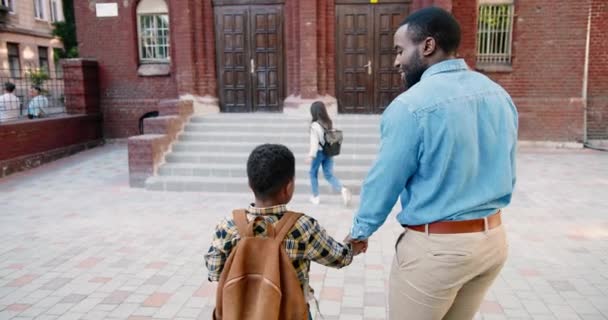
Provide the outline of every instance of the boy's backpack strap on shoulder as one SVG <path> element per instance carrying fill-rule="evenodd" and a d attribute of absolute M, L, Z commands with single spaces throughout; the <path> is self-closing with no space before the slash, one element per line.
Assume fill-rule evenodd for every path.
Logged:
<path fill-rule="evenodd" d="M 283 216 L 277 223 L 275 227 L 275 233 L 276 231 L 275 239 L 281 241 L 285 238 L 287 234 L 295 224 L 297 220 L 304 214 L 295 212 L 286 211 Z"/>
<path fill-rule="evenodd" d="M 233 211 L 233 219 L 238 230 L 240 237 L 243 238 L 247 236 L 248 226 L 247 213 L 245 209 L 237 209 Z"/>

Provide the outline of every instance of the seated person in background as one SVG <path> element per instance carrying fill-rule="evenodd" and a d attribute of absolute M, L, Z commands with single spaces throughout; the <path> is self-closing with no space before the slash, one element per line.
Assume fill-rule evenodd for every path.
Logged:
<path fill-rule="evenodd" d="M 33 97 L 30 101 L 28 105 L 28 118 L 31 119 L 35 118 L 39 118 L 45 115 L 45 110 L 48 106 L 48 99 L 42 95 L 42 89 L 38 86 L 32 86 L 29 94 Z"/>
<path fill-rule="evenodd" d="M 18 97 L 13 93 L 15 90 L 15 84 L 7 81 L 4 85 L 4 94 L 0 96 L 0 121 L 5 120 L 10 120 L 17 119 L 20 114 L 20 101 Z"/>

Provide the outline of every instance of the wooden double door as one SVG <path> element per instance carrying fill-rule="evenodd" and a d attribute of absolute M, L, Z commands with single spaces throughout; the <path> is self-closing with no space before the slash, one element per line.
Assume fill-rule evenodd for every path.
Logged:
<path fill-rule="evenodd" d="M 340 113 L 381 113 L 397 95 L 403 92 L 405 88 L 398 71 L 394 66 L 395 53 L 393 37 L 400 23 L 409 12 L 409 5 L 405 3 L 390 3 L 386 4 L 336 4 L 336 93 Z"/>
<path fill-rule="evenodd" d="M 285 97 L 284 93 L 283 30 L 283 5 L 230 5 L 232 6 L 214 6 L 216 36 L 218 83 L 220 106 L 223 112 L 254 112 L 258 111 L 277 112 L 282 111 L 282 104 Z"/>

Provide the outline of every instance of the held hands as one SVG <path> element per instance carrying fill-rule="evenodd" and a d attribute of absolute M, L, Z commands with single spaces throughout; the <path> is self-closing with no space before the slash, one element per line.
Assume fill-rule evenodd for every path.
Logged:
<path fill-rule="evenodd" d="M 352 247 L 353 251 L 353 255 L 358 255 L 366 252 L 368 245 L 368 239 L 352 239 L 348 234 L 344 240 L 345 243 L 350 243 Z"/>

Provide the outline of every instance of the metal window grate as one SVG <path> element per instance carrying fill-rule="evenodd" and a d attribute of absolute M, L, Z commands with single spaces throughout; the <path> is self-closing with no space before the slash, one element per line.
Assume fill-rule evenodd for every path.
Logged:
<path fill-rule="evenodd" d="M 479 6 L 478 19 L 477 41 L 476 45 L 477 49 L 477 63 L 489 65 L 511 65 L 512 49 L 512 37 L 514 10 L 513 4 L 483 4 Z"/>

